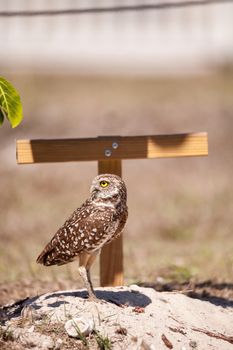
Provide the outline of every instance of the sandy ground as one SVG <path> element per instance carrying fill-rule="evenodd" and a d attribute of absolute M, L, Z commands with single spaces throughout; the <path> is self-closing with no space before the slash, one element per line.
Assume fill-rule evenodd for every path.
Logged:
<path fill-rule="evenodd" d="M 45 294 L 32 298 L 2 309 L 1 314 L 3 323 L 2 332 L 7 332 L 11 334 L 11 339 L 8 339 L 8 344 L 15 343 L 27 349 L 33 346 L 37 349 L 70 348 L 72 341 L 74 346 L 84 345 L 93 349 L 101 349 L 96 337 L 98 336 L 105 345 L 102 349 L 152 349 L 195 349 L 229 350 L 233 345 L 233 335 L 232 331 L 233 317 L 232 305 L 194 299 L 187 296 L 182 293 L 173 292 L 157 292 L 153 289 L 133 285 L 129 287 L 107 288 L 101 288 L 96 291 L 96 295 L 102 300 L 98 303 L 85 300 L 86 292 L 82 290 L 77 291 L 71 290 Z M 64 330 L 64 324 L 69 320 L 79 316 L 94 323 L 94 329 L 91 334 L 80 339 L 70 338 Z M 58 327 L 64 331 L 60 332 L 53 331 Z"/>

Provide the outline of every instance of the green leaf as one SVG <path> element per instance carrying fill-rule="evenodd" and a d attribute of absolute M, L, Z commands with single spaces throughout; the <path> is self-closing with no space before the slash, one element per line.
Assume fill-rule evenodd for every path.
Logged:
<path fill-rule="evenodd" d="M 1 77 L 0 78 L 0 126 L 3 122 L 5 117 L 8 119 L 12 127 L 13 128 L 19 125 L 23 118 L 22 105 L 20 99 L 20 97 L 16 89 L 5 79 Z"/>
<path fill-rule="evenodd" d="M 0 105 L 0 125 L 2 125 L 4 120 L 4 114 L 2 109 Z"/>

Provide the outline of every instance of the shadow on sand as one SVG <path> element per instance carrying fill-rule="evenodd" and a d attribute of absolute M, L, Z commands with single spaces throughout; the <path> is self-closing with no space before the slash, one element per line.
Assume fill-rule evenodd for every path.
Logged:
<path fill-rule="evenodd" d="M 137 285 L 144 287 L 149 287 L 161 292 L 165 291 L 168 292 L 181 292 L 186 295 L 192 298 L 201 300 L 209 302 L 217 306 L 220 306 L 224 308 L 233 307 L 233 283 L 222 282 L 222 283 L 217 282 L 209 280 L 201 282 L 195 283 L 188 282 L 180 283 L 175 281 L 168 283 L 152 283 L 142 282 Z"/>
<path fill-rule="evenodd" d="M 46 305 L 49 307 L 56 308 L 64 304 L 70 304 L 70 301 L 64 299 L 67 297 L 73 297 L 80 298 L 84 300 L 88 300 L 88 295 L 86 291 L 82 290 L 80 291 L 60 291 L 49 294 L 45 294 L 44 299 L 42 294 L 34 297 L 20 300 L 13 304 L 4 306 L 0 308 L 0 324 L 5 324 L 5 322 L 13 318 L 19 317 L 22 311 L 25 306 L 30 306 L 34 309 L 37 310 L 41 309 L 43 305 L 43 301 L 46 301 Z M 143 308 L 150 304 L 152 301 L 149 297 L 142 293 L 138 292 L 133 292 L 121 290 L 117 291 L 97 290 L 95 292 L 98 299 L 120 306 L 143 307 Z M 62 296 L 64 300 L 56 300 L 56 298 L 60 298 Z M 51 303 L 49 303 L 49 299 L 51 299 Z"/>
<path fill-rule="evenodd" d="M 134 307 L 136 306 L 141 307 L 145 307 L 148 305 L 152 302 L 150 298 L 144 294 L 139 292 L 122 291 L 121 290 L 117 291 L 97 290 L 96 289 L 95 293 L 98 299 L 103 300 L 107 302 L 113 303 L 117 305 L 121 305 Z M 56 292 L 48 295 L 44 298 L 47 299 L 62 296 L 64 297 L 69 296 L 74 297 L 78 297 L 83 299 L 87 299 L 88 295 L 86 291 L 64 291 L 60 292 Z"/>

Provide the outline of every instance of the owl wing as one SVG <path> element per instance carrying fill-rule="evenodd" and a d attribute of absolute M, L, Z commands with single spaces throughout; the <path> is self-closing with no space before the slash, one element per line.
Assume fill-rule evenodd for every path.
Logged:
<path fill-rule="evenodd" d="M 109 232 L 114 224 L 114 211 L 110 208 L 103 208 L 94 206 L 89 200 L 84 203 L 82 207 L 78 208 L 57 232 L 41 253 L 37 259 L 37 262 L 47 266 L 54 265 L 62 265 L 74 260 L 82 251 L 93 251 Z"/>

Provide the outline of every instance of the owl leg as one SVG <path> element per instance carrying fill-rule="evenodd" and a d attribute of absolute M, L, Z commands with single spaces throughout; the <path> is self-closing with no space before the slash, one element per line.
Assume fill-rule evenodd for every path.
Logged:
<path fill-rule="evenodd" d="M 85 267 L 86 266 L 80 266 L 79 269 L 79 273 L 81 277 L 88 292 L 89 298 L 94 299 L 96 298 L 94 293 L 92 285 L 90 285 L 88 280 L 87 271 Z"/>
<path fill-rule="evenodd" d="M 91 280 L 90 269 L 97 256 L 99 252 L 100 251 L 97 251 L 93 253 L 89 256 L 86 266 L 87 274 L 88 281 L 94 294 L 94 292 L 93 285 Z"/>
<path fill-rule="evenodd" d="M 96 300 L 96 296 L 95 296 L 92 284 L 90 277 L 90 271 L 89 273 L 90 266 L 91 265 L 87 263 L 92 256 L 86 253 L 84 253 L 80 255 L 79 262 L 79 273 L 81 277 L 88 292 L 89 298 L 94 300 L 95 298 Z"/>

